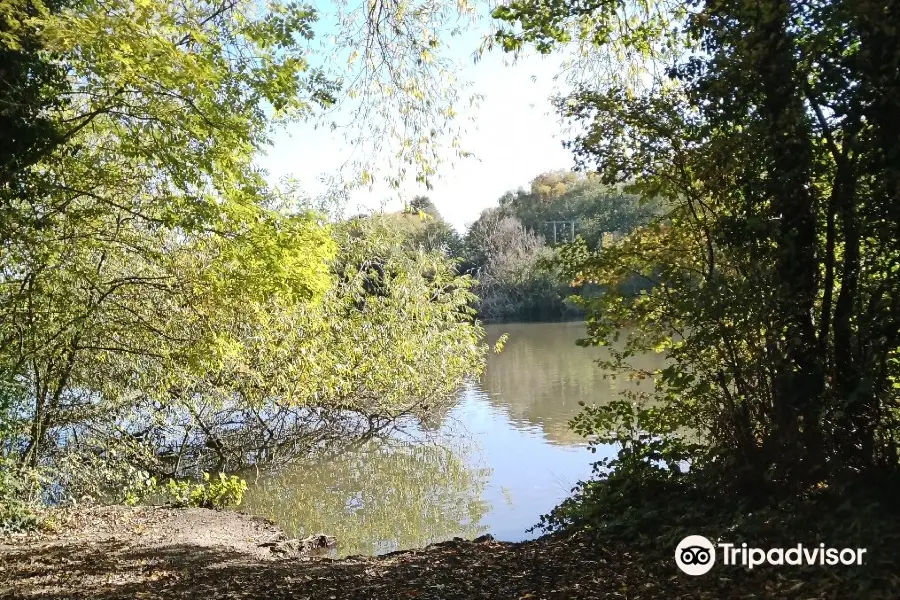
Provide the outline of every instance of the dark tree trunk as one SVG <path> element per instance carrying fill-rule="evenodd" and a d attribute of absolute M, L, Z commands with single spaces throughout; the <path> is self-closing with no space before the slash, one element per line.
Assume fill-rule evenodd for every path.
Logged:
<path fill-rule="evenodd" d="M 773 308 L 784 336 L 781 364 L 776 372 L 774 391 L 774 461 L 793 471 L 800 465 L 806 474 L 813 476 L 823 461 L 821 422 L 823 382 L 823 358 L 817 338 L 814 317 L 818 288 L 816 199 L 812 190 L 813 152 L 811 129 L 802 88 L 804 74 L 798 72 L 794 42 L 788 30 L 791 14 L 790 2 L 780 0 L 772 0 L 761 4 L 753 29 L 756 33 L 748 47 L 757 56 L 761 99 L 758 109 L 763 123 L 762 136 L 763 151 L 767 159 L 767 195 L 772 215 L 778 222 L 775 232 L 774 283 L 778 291 L 776 304 Z"/>
<path fill-rule="evenodd" d="M 851 201 L 845 209 L 846 250 L 844 280 L 835 316 L 836 337 L 839 317 L 841 321 L 841 338 L 836 340 L 836 379 L 845 405 L 840 426 L 848 435 L 846 451 L 856 454 L 867 466 L 875 460 L 875 432 L 880 416 L 879 395 L 884 396 L 884 390 L 875 389 L 881 362 L 879 358 L 897 345 L 898 303 L 883 302 L 881 289 L 875 292 L 869 304 L 876 307 L 875 314 L 863 315 L 859 297 L 861 270 L 860 244 L 863 237 L 875 239 L 883 252 L 900 248 L 900 3 L 895 0 L 862 0 L 848 4 L 860 42 L 857 68 L 859 88 L 866 119 L 873 128 L 872 146 L 869 150 L 869 170 L 877 175 L 874 185 L 875 206 L 882 207 L 881 214 L 861 216 L 859 210 L 872 210 Z M 868 223 L 864 231 L 861 223 Z"/>

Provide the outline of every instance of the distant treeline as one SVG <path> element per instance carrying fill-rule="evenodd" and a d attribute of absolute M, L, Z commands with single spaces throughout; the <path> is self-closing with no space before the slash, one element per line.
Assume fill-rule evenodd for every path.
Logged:
<path fill-rule="evenodd" d="M 592 176 L 573 172 L 555 171 L 539 175 L 530 183 L 530 188 L 504 194 L 495 207 L 486 208 L 461 236 L 442 217 L 429 198 L 421 196 L 414 199 L 406 212 L 394 215 L 396 222 L 404 227 L 410 241 L 427 250 L 441 249 L 459 262 L 460 271 L 477 278 L 477 309 L 483 320 L 549 321 L 580 317 L 583 313 L 580 307 L 567 300 L 570 296 L 598 294 L 600 288 L 589 283 L 575 286 L 563 276 L 557 265 L 558 248 L 581 236 L 590 249 L 597 249 L 650 220 L 659 210 L 658 205 L 604 184 Z"/>

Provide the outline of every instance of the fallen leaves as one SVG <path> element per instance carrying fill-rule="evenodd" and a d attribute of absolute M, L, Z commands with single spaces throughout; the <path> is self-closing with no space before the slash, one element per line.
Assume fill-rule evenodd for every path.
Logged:
<path fill-rule="evenodd" d="M 48 541 L 24 540 L 0 549 L 0 598 L 14 600 L 39 597 L 49 600 L 174 600 L 201 599 L 248 600 L 262 598 L 277 600 L 481 600 L 657 600 L 741 600 L 747 598 L 821 599 L 842 597 L 831 579 L 814 573 L 732 570 L 727 576 L 689 577 L 677 572 L 670 555 L 651 556 L 631 548 L 599 547 L 582 538 L 557 535 L 522 543 L 506 543 L 486 538 L 477 543 L 457 540 L 383 557 L 355 557 L 338 560 L 314 557 L 271 559 L 249 542 L 240 547 L 191 543 L 181 535 L 170 540 L 135 534 L 132 526 L 103 538 L 56 537 Z M 227 540 L 279 539 L 274 531 L 262 536 L 223 536 Z M 222 519 L 223 527 L 240 521 L 231 515 Z"/>

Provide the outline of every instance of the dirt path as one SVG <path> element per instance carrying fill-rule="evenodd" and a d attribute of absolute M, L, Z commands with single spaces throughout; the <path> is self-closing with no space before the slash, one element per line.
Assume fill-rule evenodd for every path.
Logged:
<path fill-rule="evenodd" d="M 0 599 L 210 599 L 382 600 L 565 599 L 796 598 L 796 593 L 781 592 L 776 581 L 761 594 L 715 577 L 701 582 L 679 573 L 671 560 L 648 564 L 626 554 L 597 549 L 574 538 L 555 537 L 520 543 L 452 541 L 417 550 L 376 557 L 354 557 L 338 560 L 300 555 L 286 558 L 259 544 L 279 538 L 281 531 L 268 521 L 240 514 L 196 509 L 135 508 L 113 507 L 85 510 L 69 516 L 62 529 L 66 534 L 3 540 L 0 549 Z"/>

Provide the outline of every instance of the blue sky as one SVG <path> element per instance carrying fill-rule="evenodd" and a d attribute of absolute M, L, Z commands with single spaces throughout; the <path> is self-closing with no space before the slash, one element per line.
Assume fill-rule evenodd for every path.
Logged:
<path fill-rule="evenodd" d="M 461 146 L 476 155 L 441 168 L 431 191 L 427 192 L 422 185 L 408 184 L 401 191 L 408 198 L 418 193 L 427 193 L 447 220 L 459 229 L 476 219 L 483 209 L 494 204 L 504 192 L 524 186 L 535 176 L 549 170 L 572 168 L 572 154 L 562 147 L 561 127 L 549 101 L 561 59 L 557 57 L 528 56 L 511 65 L 508 58 L 498 51 L 488 52 L 477 64 L 470 58 L 485 30 L 477 28 L 452 40 L 451 55 L 465 62 L 459 79 L 471 81 L 471 92 L 484 95 L 484 100 L 474 108 L 460 109 L 460 119 L 473 118 L 461 140 Z M 336 172 L 352 150 L 339 133 L 313 128 L 312 123 L 296 123 L 274 135 L 274 144 L 257 163 L 268 171 L 273 181 L 285 176 L 297 177 L 311 194 L 320 193 L 317 176 Z M 387 188 L 370 190 L 357 190 L 351 199 L 349 210 L 384 208 L 390 210 L 400 207 L 400 201 Z"/>

